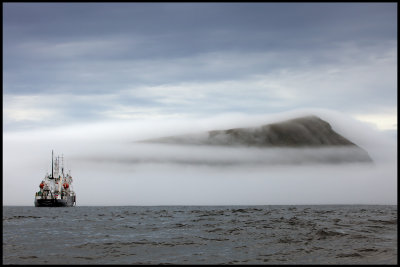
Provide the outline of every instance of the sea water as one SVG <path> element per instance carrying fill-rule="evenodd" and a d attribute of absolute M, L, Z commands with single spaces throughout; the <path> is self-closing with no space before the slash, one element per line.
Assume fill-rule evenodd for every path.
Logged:
<path fill-rule="evenodd" d="M 397 206 L 389 205 L 294 205 L 292 206 L 103 206 L 79 206 L 67 208 L 39 208 L 24 206 L 3 206 L 3 264 L 397 264 Z"/>

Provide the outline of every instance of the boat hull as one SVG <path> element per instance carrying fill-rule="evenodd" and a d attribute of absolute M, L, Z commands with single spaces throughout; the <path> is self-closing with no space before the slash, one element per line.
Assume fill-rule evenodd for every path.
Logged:
<path fill-rule="evenodd" d="M 74 195 L 73 196 L 62 199 L 35 199 L 34 203 L 35 207 L 71 207 L 75 205 L 76 204 Z"/>

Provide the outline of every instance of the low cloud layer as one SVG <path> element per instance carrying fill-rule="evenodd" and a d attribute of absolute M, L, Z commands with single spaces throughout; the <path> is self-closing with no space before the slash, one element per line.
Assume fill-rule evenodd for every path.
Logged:
<path fill-rule="evenodd" d="M 396 151 L 397 141 L 368 125 L 347 117 L 342 114 L 320 110 L 317 115 L 331 123 L 333 129 L 366 150 L 374 162 L 370 164 L 359 162 L 335 164 L 323 160 L 341 153 L 345 158 L 352 151 L 323 149 L 316 152 L 311 149 L 294 150 L 288 149 L 265 150 L 256 148 L 228 148 L 178 146 L 136 143 L 140 140 L 178 134 L 194 133 L 207 130 L 253 126 L 277 121 L 306 113 L 306 111 L 299 111 L 266 116 L 253 116 L 234 114 L 218 117 L 199 118 L 196 122 L 190 119 L 139 121 L 132 121 L 128 124 L 114 123 L 69 127 L 50 130 L 23 132 L 4 135 L 3 169 L 3 205 L 33 205 L 33 197 L 43 176 L 51 169 L 51 150 L 54 149 L 56 154 L 64 155 L 67 169 L 71 169 L 78 205 L 242 205 L 259 204 L 263 205 L 276 204 L 395 204 L 397 197 L 397 156 Z"/>

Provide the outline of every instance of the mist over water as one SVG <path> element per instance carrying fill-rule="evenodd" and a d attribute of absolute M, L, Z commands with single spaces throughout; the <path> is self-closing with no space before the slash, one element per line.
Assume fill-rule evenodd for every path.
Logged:
<path fill-rule="evenodd" d="M 356 162 L 331 162 L 336 157 L 345 158 L 352 155 L 352 149 L 277 149 L 238 147 L 189 146 L 143 143 L 137 142 L 142 140 L 182 134 L 199 134 L 211 130 L 221 130 L 236 127 L 253 127 L 303 115 L 305 112 L 279 114 L 272 116 L 247 116 L 240 114 L 228 114 L 211 118 L 117 122 L 113 122 L 91 125 L 70 126 L 63 128 L 4 134 L 3 166 L 3 205 L 33 205 L 33 196 L 46 172 L 51 170 L 51 150 L 64 155 L 66 168 L 71 170 L 77 195 L 77 205 L 239 205 L 310 204 L 397 204 L 397 142 L 368 125 L 334 112 L 313 113 L 331 124 L 334 130 L 367 151 L 374 163 Z"/>

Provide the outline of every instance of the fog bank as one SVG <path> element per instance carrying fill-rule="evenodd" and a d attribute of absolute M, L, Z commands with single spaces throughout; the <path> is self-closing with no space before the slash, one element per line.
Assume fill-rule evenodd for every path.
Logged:
<path fill-rule="evenodd" d="M 33 197 L 43 176 L 51 169 L 51 150 L 64 155 L 67 169 L 71 169 L 78 205 L 261 205 L 284 204 L 397 204 L 397 140 L 388 138 L 385 134 L 368 125 L 332 111 L 312 110 L 313 114 L 329 122 L 334 130 L 367 151 L 373 161 L 373 165 L 360 162 L 348 163 L 338 162 L 332 163 L 331 159 L 337 157 L 338 153 L 343 157 L 351 155 L 352 150 L 321 149 L 317 151 L 306 149 L 281 149 L 265 150 L 257 148 L 217 148 L 135 143 L 140 140 L 180 134 L 189 134 L 216 129 L 225 129 L 237 127 L 252 127 L 312 113 L 305 110 L 278 114 L 252 116 L 240 114 L 233 114 L 204 118 L 184 118 L 172 120 L 158 120 L 113 122 L 16 133 L 8 132 L 3 134 L 3 205 L 33 205 Z"/>

